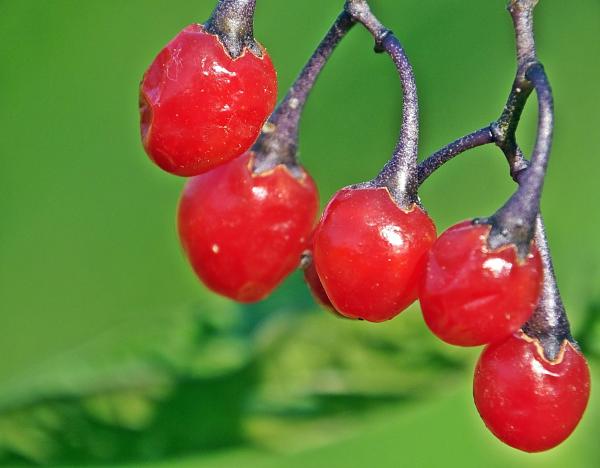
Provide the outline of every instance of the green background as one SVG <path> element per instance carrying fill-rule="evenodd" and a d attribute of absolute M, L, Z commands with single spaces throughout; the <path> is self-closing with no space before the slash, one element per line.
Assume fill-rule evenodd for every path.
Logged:
<path fill-rule="evenodd" d="M 588 413 L 572 439 L 550 453 L 526 456 L 502 445 L 484 430 L 470 399 L 470 378 L 477 351 L 448 348 L 427 335 L 416 308 L 389 323 L 376 326 L 337 320 L 316 308 L 297 273 L 269 300 L 254 306 L 237 306 L 206 291 L 195 279 L 180 251 L 173 221 L 183 179 L 169 176 L 150 164 L 139 143 L 137 91 L 141 74 L 162 46 L 188 23 L 205 20 L 214 3 L 207 0 L 0 0 L 0 461 L 6 465 L 24 462 L 150 466 L 339 467 L 386 466 L 599 466 L 600 400 L 594 390 Z M 600 3 L 596 0 L 541 0 L 536 13 L 537 47 L 553 85 L 556 104 L 556 138 L 543 198 L 543 208 L 560 285 L 576 334 L 588 352 L 593 375 L 598 376 L 600 273 L 598 179 L 600 165 L 597 132 L 600 122 Z M 515 69 L 512 25 L 503 0 L 378 0 L 372 6 L 383 22 L 399 35 L 414 65 L 421 103 L 421 157 L 426 156 L 449 141 L 492 121 L 501 113 Z M 340 187 L 373 177 L 392 152 L 400 120 L 400 87 L 392 64 L 385 56 L 373 54 L 370 36 L 357 27 L 340 47 L 325 70 L 307 105 L 301 128 L 301 159 L 319 184 L 322 204 Z M 440 231 L 463 218 L 490 215 L 514 189 L 501 154 L 490 146 L 461 157 L 430 178 L 420 194 Z M 342 1 L 259 1 L 255 35 L 267 47 L 278 70 L 281 96 L 339 11 Z M 519 136 L 525 149 L 531 148 L 535 134 L 535 98 L 526 111 Z"/>

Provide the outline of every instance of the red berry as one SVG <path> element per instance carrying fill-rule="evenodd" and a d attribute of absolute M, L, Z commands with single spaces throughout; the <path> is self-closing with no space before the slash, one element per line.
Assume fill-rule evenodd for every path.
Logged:
<path fill-rule="evenodd" d="M 240 155 L 249 149 L 258 136 L 262 126 L 275 106 L 277 93 L 276 74 L 272 63 L 264 48 L 262 57 L 258 57 L 247 50 L 237 59 L 232 59 L 216 36 L 205 32 L 201 24 L 192 24 L 181 31 L 158 55 L 145 73 L 140 88 L 140 106 L 142 139 L 146 151 L 156 164 L 166 171 L 181 176 L 193 176 L 211 169 Z"/>
<path fill-rule="evenodd" d="M 316 302 L 325 308 L 334 315 L 339 318 L 347 319 L 352 319 L 351 317 L 347 317 L 341 314 L 336 310 L 328 296 L 317 273 L 314 262 L 311 262 L 309 266 L 304 269 L 304 278 Z"/>
<path fill-rule="evenodd" d="M 501 340 L 517 330 L 531 317 L 539 298 L 543 276 L 541 260 L 535 244 L 525 261 L 518 260 L 516 247 L 508 246 L 492 251 L 487 246 L 487 237 L 490 231 L 490 225 L 477 225 L 467 220 L 450 228 L 439 237 L 429 252 L 419 296 L 424 318 L 430 329 L 441 339 L 451 344 L 463 346 L 474 346 Z"/>
<path fill-rule="evenodd" d="M 392 199 L 386 188 L 362 188 L 358 189 L 344 189 L 337 193 L 329 203 L 316 230 L 314 246 L 314 259 L 317 271 L 326 292 L 336 310 L 344 316 L 378 322 L 390 319 L 402 311 L 416 299 L 418 282 L 422 273 L 424 255 L 435 240 L 436 230 L 432 221 L 422 209 L 415 205 L 408 211 L 401 209 Z"/>
<path fill-rule="evenodd" d="M 336 316 L 340 318 L 349 319 L 338 312 L 333 305 L 326 292 L 318 275 L 313 258 L 312 250 L 308 255 L 310 256 L 310 260 L 308 264 L 304 269 L 304 278 L 313 297 L 317 303 L 327 309 Z M 309 244 L 310 248 L 312 249 L 314 245 L 314 236 L 310 239 Z M 307 255 L 306 251 L 304 255 Z"/>
<path fill-rule="evenodd" d="M 585 358 L 568 342 L 564 342 L 556 361 L 550 362 L 544 358 L 540 344 L 520 331 L 501 343 L 493 344 L 485 348 L 476 367 L 474 382 L 474 400 L 482 419 L 494 435 L 510 446 L 528 452 L 537 452 L 550 449 L 561 443 L 572 433 L 584 413 L 590 394 L 590 374 Z"/>
<path fill-rule="evenodd" d="M 330 309 L 335 310 L 324 288 L 318 275 L 313 261 L 311 261 L 309 265 L 304 269 L 304 277 L 307 284 L 313 296 L 317 302 L 321 305 Z"/>
<path fill-rule="evenodd" d="M 315 267 L 313 250 L 314 248 L 314 230 L 308 242 L 308 249 L 303 254 L 303 261 L 307 262 L 303 270 L 305 281 L 312 295 L 317 303 L 329 309 L 334 310 L 333 306 L 324 289 Z"/>
<path fill-rule="evenodd" d="M 294 177 L 285 166 L 280 165 L 265 173 L 255 174 L 250 170 L 254 154 L 250 152 L 205 174 L 191 178 L 186 185 L 179 205 L 178 222 L 180 239 L 190 261 L 199 278 L 212 290 L 240 302 L 253 302 L 263 299 L 298 265 L 301 254 L 306 248 L 318 209 L 318 194 L 312 178 L 304 171 L 299 179 Z"/>

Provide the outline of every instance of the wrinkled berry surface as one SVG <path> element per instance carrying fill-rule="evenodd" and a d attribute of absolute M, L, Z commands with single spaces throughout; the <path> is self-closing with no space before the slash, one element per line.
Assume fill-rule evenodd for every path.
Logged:
<path fill-rule="evenodd" d="M 257 57 L 247 50 L 237 59 L 232 59 L 216 36 L 205 32 L 201 24 L 192 24 L 180 32 L 158 55 L 145 73 L 140 88 L 140 107 L 142 140 L 145 150 L 155 163 L 167 172 L 182 176 L 192 176 L 202 173 L 236 157 L 247 151 L 258 136 L 262 126 L 276 105 L 277 85 L 276 74 L 272 63 L 264 48 L 262 57 Z"/>
<path fill-rule="evenodd" d="M 439 237 L 428 254 L 425 272 L 419 294 L 420 303 L 425 321 L 434 334 L 448 343 L 463 346 L 472 346 L 485 344 L 500 340 L 516 331 L 530 318 L 538 301 L 543 277 L 541 258 L 535 245 L 524 262 L 518 261 L 516 247 L 510 246 L 491 251 L 487 246 L 487 239 L 490 229 L 490 225 L 478 225 L 465 221 L 450 228 Z"/>

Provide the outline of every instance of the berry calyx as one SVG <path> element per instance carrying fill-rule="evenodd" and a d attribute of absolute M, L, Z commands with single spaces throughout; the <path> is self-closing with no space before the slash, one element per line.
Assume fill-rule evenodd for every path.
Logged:
<path fill-rule="evenodd" d="M 414 203 L 407 211 L 397 205 L 386 188 L 345 188 L 338 192 L 329 203 L 315 232 L 314 247 L 314 261 L 318 275 L 329 298 L 337 311 L 347 317 L 379 322 L 391 319 L 411 304 L 417 297 L 417 289 L 423 270 L 424 256 L 434 241 L 436 234 L 435 226 L 427 214 Z"/>
<path fill-rule="evenodd" d="M 520 260 L 515 246 L 509 245 L 493 250 L 488 247 L 487 240 L 491 227 L 485 224 L 475 224 L 471 221 L 465 221 L 450 228 L 437 239 L 427 256 L 425 271 L 419 293 L 421 307 L 425 321 L 433 333 L 448 343 L 461 346 L 476 346 L 501 340 L 518 330 L 531 316 L 538 302 L 543 278 L 543 270 L 540 255 L 534 243 L 525 260 Z"/>
<path fill-rule="evenodd" d="M 297 267 L 302 253 L 306 248 L 318 209 L 317 189 L 311 177 L 298 166 L 295 173 L 302 171 L 301 177 L 295 177 L 284 164 L 264 173 L 254 173 L 252 169 L 254 153 L 250 152 L 207 173 L 191 178 L 186 185 L 179 205 L 178 224 L 180 239 L 189 260 L 197 275 L 209 289 L 240 302 L 254 302 L 263 299 L 291 272 Z"/>
<path fill-rule="evenodd" d="M 243 55 L 245 49 L 251 51 L 254 55 L 261 56 L 263 51 L 261 47 L 254 38 L 254 17 L 256 5 L 256 0 L 218 0 L 217 4 L 214 9 L 209 19 L 205 24 L 206 31 L 217 36 L 231 57 L 236 59 Z"/>
<path fill-rule="evenodd" d="M 581 419 L 588 402 L 590 390 L 590 374 L 585 358 L 571 342 L 565 340 L 555 361 L 546 360 L 539 342 L 520 332 L 502 342 L 485 347 L 475 370 L 474 387 L 474 400 L 483 421 L 493 434 L 509 446 L 528 452 L 539 452 L 553 448 L 565 440 L 573 431 Z"/>
<path fill-rule="evenodd" d="M 238 58 L 231 57 L 217 35 L 209 33 L 202 24 L 192 24 L 181 31 L 157 56 L 144 75 L 140 87 L 141 136 L 146 152 L 157 165 L 166 171 L 179 176 L 193 176 L 205 172 L 238 156 L 247 151 L 259 135 L 262 126 L 275 106 L 277 94 L 276 72 L 266 51 L 260 46 L 261 55 L 257 55 L 246 47 Z"/>

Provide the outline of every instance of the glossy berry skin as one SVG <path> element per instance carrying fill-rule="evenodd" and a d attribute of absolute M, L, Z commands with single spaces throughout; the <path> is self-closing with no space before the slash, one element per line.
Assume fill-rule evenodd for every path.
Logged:
<path fill-rule="evenodd" d="M 310 263 L 304 270 L 304 277 L 307 284 L 311 292 L 317 303 L 323 306 L 332 310 L 335 310 L 324 288 L 318 275 L 315 267 L 314 262 L 310 262 Z"/>
<path fill-rule="evenodd" d="M 474 400 L 482 419 L 494 435 L 510 446 L 528 452 L 538 452 L 550 449 L 561 443 L 572 433 L 584 413 L 590 394 L 590 374 L 585 358 L 570 343 L 565 342 L 555 362 L 549 362 L 543 356 L 539 343 L 520 332 L 502 342 L 488 346 L 483 352 L 476 367 L 474 382 Z"/>
<path fill-rule="evenodd" d="M 250 152 L 205 174 L 191 178 L 186 185 L 180 202 L 178 216 L 178 228 L 181 242 L 194 271 L 209 289 L 239 302 L 255 302 L 264 298 L 291 272 L 297 267 L 314 224 L 318 208 L 318 196 L 315 184 L 305 171 L 299 179 L 294 177 L 285 166 L 280 165 L 265 173 L 255 174 L 250 169 L 254 155 Z"/>
<path fill-rule="evenodd" d="M 314 230 L 308 242 L 308 249 L 303 254 L 303 258 L 302 262 L 306 262 L 303 269 L 304 278 L 310 292 L 313 297 L 318 304 L 336 313 L 337 314 L 325 290 L 324 289 L 315 267 L 313 250 L 314 248 Z"/>
<path fill-rule="evenodd" d="M 491 226 L 474 224 L 469 220 L 449 228 L 439 237 L 428 254 L 425 272 L 419 294 L 420 303 L 425 321 L 434 334 L 448 343 L 461 346 L 475 346 L 502 340 L 520 328 L 531 316 L 539 298 L 543 277 L 541 259 L 535 244 L 524 262 L 518 260 L 516 248 L 512 245 L 491 251 L 487 246 L 487 238 Z"/>
<path fill-rule="evenodd" d="M 303 256 L 308 256 L 310 259 L 307 265 L 304 267 L 303 272 L 305 281 L 312 295 L 316 302 L 337 317 L 340 318 L 348 319 L 348 317 L 343 316 L 336 310 L 328 296 L 317 273 L 313 258 L 314 256 L 312 250 L 314 246 L 314 232 L 309 242 L 310 250 L 303 253 Z"/>
<path fill-rule="evenodd" d="M 392 199 L 386 188 L 346 188 L 338 192 L 329 203 L 315 232 L 314 247 L 314 260 L 318 275 L 329 298 L 337 311 L 347 317 L 379 322 L 391 319 L 417 299 L 417 288 L 423 269 L 423 257 L 434 241 L 436 234 L 435 226 L 427 214 L 415 204 L 407 211 L 401 209 Z"/>
<path fill-rule="evenodd" d="M 144 148 L 152 160 L 165 171 L 182 176 L 193 176 L 207 171 L 242 154 L 249 149 L 258 136 L 262 126 L 275 106 L 277 93 L 276 73 L 267 52 L 262 48 L 262 57 L 257 57 L 246 49 L 238 59 L 232 59 L 217 37 L 204 31 L 204 27 L 199 24 L 192 24 L 181 31 L 157 56 L 146 72 L 140 86 L 140 101 L 141 131 Z"/>
<path fill-rule="evenodd" d="M 309 266 L 304 269 L 304 278 L 315 301 L 336 317 L 348 320 L 352 320 L 352 318 L 344 316 L 337 311 L 331 302 L 325 290 L 319 277 L 313 262 Z"/>

